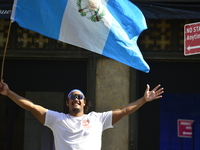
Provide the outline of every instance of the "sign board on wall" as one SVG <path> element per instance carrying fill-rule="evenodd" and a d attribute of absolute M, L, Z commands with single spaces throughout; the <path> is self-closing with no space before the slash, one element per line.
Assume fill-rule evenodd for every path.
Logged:
<path fill-rule="evenodd" d="M 185 56 L 190 55 L 199 54 L 200 52 L 200 22 L 198 22 L 196 23 L 186 24 L 184 27 L 184 54 Z"/>
<path fill-rule="evenodd" d="M 192 138 L 192 133 L 193 135 L 192 129 L 192 125 L 194 122 L 194 120 L 188 120 L 182 119 L 178 119 L 177 123 L 178 127 L 177 131 L 178 129 L 178 137 L 181 137 Z"/>

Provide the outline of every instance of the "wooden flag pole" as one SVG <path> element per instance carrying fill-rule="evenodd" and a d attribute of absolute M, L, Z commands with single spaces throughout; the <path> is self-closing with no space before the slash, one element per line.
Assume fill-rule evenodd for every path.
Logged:
<path fill-rule="evenodd" d="M 3 78 L 4 67 L 6 54 L 6 53 L 9 40 L 10 33 L 12 21 L 10 20 L 8 31 L 7 35 L 6 42 L 4 50 L 2 62 L 1 73 L 1 82 Z"/>

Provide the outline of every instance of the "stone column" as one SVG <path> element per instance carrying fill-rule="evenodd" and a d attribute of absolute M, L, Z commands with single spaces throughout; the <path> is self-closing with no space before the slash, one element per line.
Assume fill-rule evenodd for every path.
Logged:
<path fill-rule="evenodd" d="M 118 109 L 119 108 L 128 104 L 130 95 L 129 93 L 130 83 L 130 68 L 127 66 L 114 60 L 108 59 L 98 59 L 97 62 L 96 83 L 96 111 L 99 112 Z M 129 124 L 128 116 L 123 118 L 120 121 L 115 124 L 113 129 L 109 129 L 104 131 L 103 135 L 102 146 L 102 150 L 128 150 Z"/>

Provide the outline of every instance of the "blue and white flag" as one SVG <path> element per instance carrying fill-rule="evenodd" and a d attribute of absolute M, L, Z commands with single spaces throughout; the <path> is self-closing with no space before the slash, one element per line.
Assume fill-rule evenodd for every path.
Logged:
<path fill-rule="evenodd" d="M 22 27 L 39 33 L 45 36 L 70 44 L 77 46 L 113 59 L 144 72 L 149 72 L 149 66 L 145 61 L 137 45 L 137 41 L 138 37 L 143 30 L 147 29 L 146 21 L 141 11 L 134 4 L 127 0 L 32 0 L 34 1 L 26 0 L 15 0 L 13 6 L 11 19 L 16 22 Z"/>

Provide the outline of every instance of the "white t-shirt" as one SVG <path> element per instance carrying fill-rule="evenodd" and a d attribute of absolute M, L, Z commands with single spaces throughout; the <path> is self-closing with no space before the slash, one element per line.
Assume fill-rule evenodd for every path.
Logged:
<path fill-rule="evenodd" d="M 80 117 L 74 117 L 68 114 L 60 113 L 54 111 L 48 110 L 46 114 L 45 124 L 44 125 L 50 128 L 53 132 L 56 150 L 100 150 L 101 148 L 101 141 L 103 129 L 104 130 L 108 128 L 112 128 L 112 111 L 105 112 L 101 113 L 92 112 L 86 115 L 84 115 Z"/>

